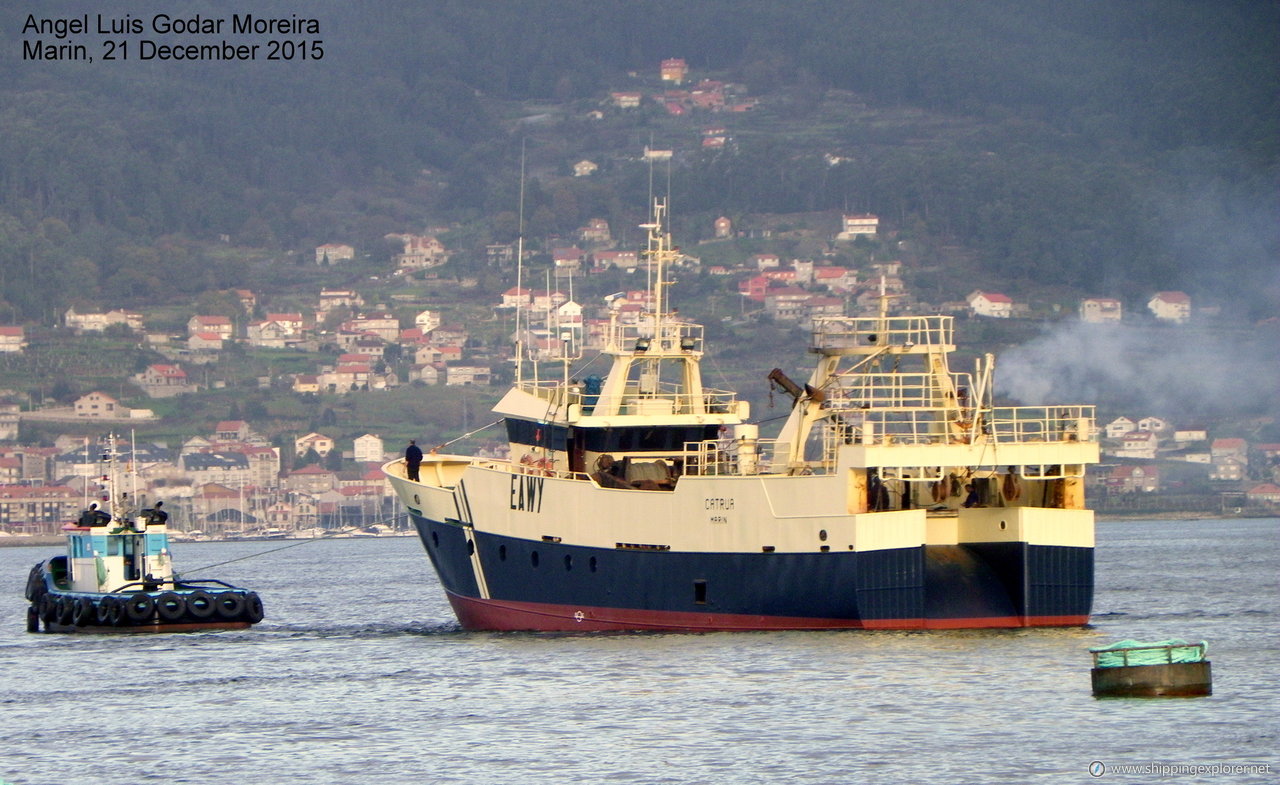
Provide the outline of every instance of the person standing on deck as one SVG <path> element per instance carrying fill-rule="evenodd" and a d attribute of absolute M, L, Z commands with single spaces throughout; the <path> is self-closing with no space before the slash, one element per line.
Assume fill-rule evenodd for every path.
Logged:
<path fill-rule="evenodd" d="M 412 481 L 419 481 L 419 469 L 423 456 L 421 449 L 417 446 L 415 440 L 410 440 L 409 444 L 405 451 L 406 477 Z"/>

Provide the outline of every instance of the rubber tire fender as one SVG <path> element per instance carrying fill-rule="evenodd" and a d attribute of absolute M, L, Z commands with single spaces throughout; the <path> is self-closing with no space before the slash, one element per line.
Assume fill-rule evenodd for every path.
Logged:
<path fill-rule="evenodd" d="M 112 596 L 106 596 L 101 599 L 97 606 L 96 619 L 96 624 L 104 626 L 111 625 L 111 618 L 112 610 L 119 602 L 119 598 Z"/>
<path fill-rule="evenodd" d="M 245 598 L 245 611 L 246 619 L 252 624 L 256 624 L 262 621 L 264 617 L 264 610 L 263 603 L 259 595 L 255 592 L 249 592 Z"/>
<path fill-rule="evenodd" d="M 97 607 L 91 598 L 82 596 L 76 599 L 74 605 L 72 621 L 75 626 L 80 627 L 86 626 L 96 621 L 97 613 Z"/>
<path fill-rule="evenodd" d="M 45 592 L 45 585 L 43 573 L 44 563 L 43 562 L 35 564 L 29 574 L 25 592 L 26 598 L 34 602 L 38 601 Z"/>
<path fill-rule="evenodd" d="M 40 618 L 47 624 L 55 621 L 58 614 L 56 598 L 50 594 L 45 594 L 41 599 L 39 604 Z"/>
<path fill-rule="evenodd" d="M 174 592 L 166 591 L 158 596 L 155 601 L 156 613 L 162 622 L 176 622 L 182 619 L 186 612 L 186 601 L 182 596 Z"/>
<path fill-rule="evenodd" d="M 245 607 L 245 597 L 238 592 L 229 591 L 220 593 L 215 596 L 215 603 L 219 617 L 228 620 L 238 620 L 244 611 Z"/>
<path fill-rule="evenodd" d="M 206 620 L 217 614 L 217 608 L 213 596 L 205 590 L 198 589 L 186 595 L 186 606 L 187 612 L 194 620 Z"/>
<path fill-rule="evenodd" d="M 151 620 L 155 611 L 155 601 L 148 593 L 137 593 L 125 602 L 125 615 L 130 624 L 141 624 Z"/>
<path fill-rule="evenodd" d="M 109 619 L 109 624 L 114 627 L 120 626 L 126 623 L 125 610 L 126 603 L 119 597 L 114 597 L 115 601 L 112 607 Z"/>
<path fill-rule="evenodd" d="M 61 625 L 69 627 L 72 623 L 75 610 L 75 603 L 73 599 L 65 595 L 61 595 L 57 598 L 56 615 L 56 622 Z"/>

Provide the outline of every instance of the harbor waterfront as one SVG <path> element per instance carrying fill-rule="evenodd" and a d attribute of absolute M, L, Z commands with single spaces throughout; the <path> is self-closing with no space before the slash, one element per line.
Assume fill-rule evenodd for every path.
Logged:
<path fill-rule="evenodd" d="M 256 587 L 267 602 L 268 618 L 251 630 L 136 637 L 30 635 L 24 631 L 22 583 L 38 549 L 0 548 L 0 572 L 10 585 L 0 598 L 0 679 L 5 721 L 0 727 L 0 780 L 17 785 L 171 783 L 725 783 L 1198 781 L 1215 767 L 1221 782 L 1273 782 L 1280 767 L 1280 682 L 1273 677 L 1280 646 L 1280 519 L 1098 521 L 1096 591 L 1091 626 L 1061 629 L 623 634 L 468 633 L 461 631 L 415 539 L 316 540 L 266 554 L 281 545 L 261 542 L 177 543 L 174 557 L 189 569 L 214 564 L 219 578 Z M 1207 640 L 1214 665 L 1214 695 L 1187 699 L 1094 699 L 1090 693 L 1090 648 L 1125 638 L 1159 639 Z"/>

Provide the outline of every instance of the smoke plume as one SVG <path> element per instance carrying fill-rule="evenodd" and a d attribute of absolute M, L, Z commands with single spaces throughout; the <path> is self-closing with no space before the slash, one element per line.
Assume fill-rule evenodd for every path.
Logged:
<path fill-rule="evenodd" d="M 1104 325 L 1076 322 L 1056 325 L 1039 338 L 1000 354 L 996 369 L 996 392 L 1027 405 L 1056 404 L 1096 404 L 1102 412 L 1160 416 L 1182 424 L 1189 418 L 1213 419 L 1280 414 L 1280 326 L 1265 323 L 1256 328 L 1202 330 L 1187 326 L 1162 326 Z"/>

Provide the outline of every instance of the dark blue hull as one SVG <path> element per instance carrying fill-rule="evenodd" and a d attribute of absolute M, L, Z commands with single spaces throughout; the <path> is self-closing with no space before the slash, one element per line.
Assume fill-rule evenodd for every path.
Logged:
<path fill-rule="evenodd" d="M 178 582 L 148 590 L 121 591 L 114 593 L 72 591 L 59 588 L 51 566 L 62 556 L 34 565 L 29 576 L 25 595 L 30 602 L 27 614 L 28 632 L 45 631 L 63 633 L 124 633 L 243 629 L 262 621 L 263 605 L 257 593 L 216 581 Z"/>
<path fill-rule="evenodd" d="M 682 630 L 866 628 L 889 629 L 1072 626 L 1087 624 L 1093 593 L 1092 548 L 995 543 L 918 547 L 862 552 L 768 553 L 696 553 L 661 550 L 590 548 L 546 541 L 537 542 L 479 533 L 471 544 L 468 530 L 459 524 L 414 518 L 421 538 L 462 625 L 468 629 L 537 630 L 617 629 L 678 629 Z M 477 554 L 488 596 L 478 582 L 472 553 Z"/>

